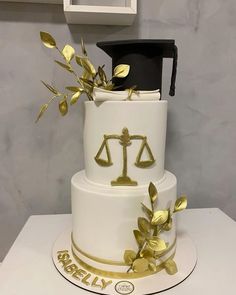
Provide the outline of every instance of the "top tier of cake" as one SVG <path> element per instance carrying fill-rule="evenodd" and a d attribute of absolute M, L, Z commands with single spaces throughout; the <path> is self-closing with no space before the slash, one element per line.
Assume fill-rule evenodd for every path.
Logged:
<path fill-rule="evenodd" d="M 126 186 L 131 185 L 146 185 L 153 181 L 160 181 L 164 176 L 164 167 L 167 113 L 167 101 L 160 100 L 156 101 L 121 101 L 85 102 L 85 118 L 84 139 L 85 169 L 86 177 L 90 182 L 102 185 Z"/>

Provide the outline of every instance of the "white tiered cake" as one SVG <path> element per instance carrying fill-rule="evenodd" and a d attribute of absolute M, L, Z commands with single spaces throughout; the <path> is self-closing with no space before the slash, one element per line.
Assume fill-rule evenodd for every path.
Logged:
<path fill-rule="evenodd" d="M 154 273 L 149 271 L 139 273 L 127 272 L 128 268 L 124 261 L 124 252 L 128 249 L 137 249 L 137 245 L 132 231 L 137 229 L 137 219 L 145 215 L 142 209 L 141 202 L 149 206 L 148 188 L 150 181 L 158 188 L 158 210 L 165 210 L 170 207 L 173 213 L 176 199 L 176 177 L 171 173 L 164 170 L 165 146 L 167 115 L 167 101 L 161 100 L 154 101 L 106 101 L 101 103 L 91 102 L 85 102 L 84 150 L 85 154 L 85 170 L 79 172 L 72 177 L 72 214 L 73 218 L 72 237 L 72 248 L 74 256 L 84 268 L 98 275 L 101 274 L 106 277 L 117 278 L 128 278 L 145 276 Z M 175 254 L 176 232 L 176 221 L 173 217 L 172 229 L 161 233 L 160 238 L 164 240 L 168 246 L 165 252 L 157 262 L 157 267 Z"/>
<path fill-rule="evenodd" d="M 161 99 L 163 58 L 173 58 L 173 63 L 169 95 L 174 97 L 177 65 L 177 48 L 174 40 L 127 40 L 98 42 L 97 46 L 104 50 L 112 59 L 112 78 L 108 79 L 102 65 L 95 69 L 88 57 L 83 41 L 81 40 L 82 55 L 75 54 L 75 49 L 67 43 L 61 51 L 53 38 L 48 32 L 40 32 L 41 40 L 46 47 L 57 49 L 63 58 L 63 63 L 56 61 L 58 65 L 73 74 L 76 79 L 76 86 L 65 86 L 66 92 L 58 91 L 55 87 L 43 82 L 46 87 L 54 96 L 46 103 L 41 106 L 36 122 L 40 119 L 52 101 L 59 99 L 59 109 L 62 116 L 67 115 L 69 99 L 71 105 L 76 104 L 82 93 L 87 94 L 89 101 L 85 103 L 85 116 L 84 139 L 85 170 L 73 175 L 71 182 L 72 206 L 72 227 L 61 233 L 55 242 L 52 253 L 53 261 L 59 272 L 69 281 L 85 290 L 100 294 L 133 294 L 137 295 L 152 294 L 168 289 L 182 282 L 192 271 L 196 263 L 196 250 L 190 238 L 183 232 L 177 233 L 175 213 L 187 208 L 187 200 L 185 196 L 176 199 L 176 177 L 164 169 L 167 111 L 167 101 Z M 80 77 L 71 62 L 74 59 L 83 72 Z"/>

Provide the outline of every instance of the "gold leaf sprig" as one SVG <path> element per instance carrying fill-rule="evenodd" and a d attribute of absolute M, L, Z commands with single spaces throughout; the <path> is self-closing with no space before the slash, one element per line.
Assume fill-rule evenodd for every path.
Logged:
<path fill-rule="evenodd" d="M 187 206 L 187 200 L 186 196 L 182 196 L 176 200 L 173 212 L 171 212 L 171 208 L 164 210 L 156 210 L 158 199 L 158 192 L 155 186 L 151 181 L 148 189 L 151 208 L 150 210 L 146 205 L 142 204 L 143 210 L 147 218 L 141 217 L 138 218 L 138 229 L 134 230 L 133 232 L 139 249 L 137 253 L 132 250 L 126 250 L 124 253 L 124 260 L 126 264 L 130 266 L 127 272 L 132 270 L 135 272 L 143 272 L 148 271 L 155 272 L 157 269 L 156 260 L 164 255 L 168 250 L 168 244 L 164 240 L 159 237 L 162 232 L 171 230 L 172 226 L 172 215 L 177 212 L 184 210 Z M 168 274 L 172 275 L 177 272 L 177 266 L 173 259 L 169 259 L 162 264 Z"/>
<path fill-rule="evenodd" d="M 42 82 L 45 87 L 53 94 L 48 103 L 42 105 L 38 114 L 36 121 L 37 122 L 48 108 L 50 103 L 56 99 L 58 99 L 58 107 L 62 116 L 65 116 L 68 112 L 69 105 L 73 105 L 77 103 L 82 94 L 85 94 L 89 100 L 93 101 L 93 93 L 94 87 L 110 90 L 114 89 L 114 85 L 112 82 L 112 78 L 124 78 L 129 74 L 130 66 L 125 64 L 121 64 L 115 67 L 113 74 L 111 79 L 108 79 L 103 66 L 98 66 L 97 70 L 89 58 L 83 39 L 81 37 L 81 54 L 76 54 L 75 49 L 71 45 L 67 44 L 60 50 L 54 38 L 48 32 L 40 32 L 40 37 L 44 46 L 50 49 L 56 49 L 59 53 L 63 60 L 55 60 L 55 63 L 63 69 L 73 75 L 75 86 L 66 86 L 64 90 L 69 90 L 69 94 L 65 91 L 59 91 L 54 87 L 43 81 Z M 74 60 L 81 73 L 79 74 L 72 63 Z M 132 91 L 131 92 L 130 96 L 132 95 Z"/>

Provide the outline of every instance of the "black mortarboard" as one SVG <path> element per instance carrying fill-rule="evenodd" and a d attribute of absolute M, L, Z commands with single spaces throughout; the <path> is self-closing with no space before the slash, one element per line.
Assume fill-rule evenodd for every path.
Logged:
<path fill-rule="evenodd" d="M 146 39 L 142 40 L 126 40 L 102 42 L 98 42 L 97 46 L 105 51 L 112 59 L 112 66 L 113 70 L 118 64 L 130 64 L 130 70 L 129 74 L 126 78 L 118 79 L 116 78 L 112 80 L 116 86 L 121 86 L 117 89 L 122 90 L 127 89 L 135 85 L 137 86 L 137 90 L 151 90 L 160 89 L 161 93 L 162 79 L 162 74 L 163 58 L 173 58 L 172 74 L 169 95 L 174 97 L 175 93 L 175 85 L 177 65 L 177 48 L 174 40 L 165 40 Z"/>

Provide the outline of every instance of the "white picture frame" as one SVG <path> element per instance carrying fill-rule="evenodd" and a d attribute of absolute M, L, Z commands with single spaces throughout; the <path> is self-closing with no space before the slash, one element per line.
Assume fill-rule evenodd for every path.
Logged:
<path fill-rule="evenodd" d="M 88 5 L 72 4 L 73 0 L 63 0 L 64 6 L 64 11 L 67 23 L 72 24 L 79 24 L 114 25 L 131 25 L 133 22 L 137 13 L 137 0 L 125 0 L 125 6 L 112 6 L 92 5 Z"/>

